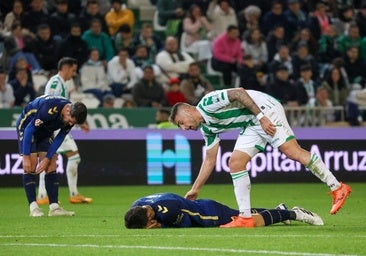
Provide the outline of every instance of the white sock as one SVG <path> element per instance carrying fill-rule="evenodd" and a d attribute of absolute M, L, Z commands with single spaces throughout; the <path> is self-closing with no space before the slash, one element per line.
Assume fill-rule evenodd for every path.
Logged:
<path fill-rule="evenodd" d="M 58 203 L 53 203 L 49 205 L 49 208 L 51 211 L 56 209 L 60 207 Z"/>
<path fill-rule="evenodd" d="M 250 178 L 248 173 L 246 170 L 238 172 L 234 173 L 231 173 L 232 178 L 234 187 L 234 191 L 237 202 L 239 209 L 239 215 L 243 217 L 251 217 L 250 193 L 251 185 Z"/>
<path fill-rule="evenodd" d="M 38 203 L 37 205 L 36 201 L 34 201 L 29 205 L 30 211 L 32 211 L 36 208 L 39 208 Z"/>
<path fill-rule="evenodd" d="M 37 198 L 39 199 L 43 199 L 43 198 L 47 197 L 47 192 L 45 186 L 45 177 L 46 173 L 44 172 L 43 172 L 39 174 L 39 183 L 38 194 Z"/>
<path fill-rule="evenodd" d="M 70 195 L 71 196 L 76 196 L 78 193 L 77 186 L 78 170 L 78 166 L 80 162 L 80 158 L 79 153 L 68 158 L 68 160 L 66 170 L 68 184 Z"/>
<path fill-rule="evenodd" d="M 324 162 L 316 155 L 312 153 L 311 157 L 310 162 L 306 167 L 317 177 L 323 182 L 327 184 L 329 188 L 333 191 L 339 188 L 341 185 L 335 177 L 326 166 Z"/>

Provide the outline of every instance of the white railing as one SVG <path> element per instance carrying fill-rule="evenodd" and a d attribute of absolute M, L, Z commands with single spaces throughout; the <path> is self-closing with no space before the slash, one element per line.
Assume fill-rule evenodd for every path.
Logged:
<path fill-rule="evenodd" d="M 295 127 L 309 127 L 313 126 L 314 127 L 325 126 L 330 123 L 338 122 L 342 123 L 345 122 L 345 112 L 343 106 L 323 107 L 314 107 L 301 106 L 297 107 L 285 107 L 286 116 L 289 122 L 290 126 Z"/>

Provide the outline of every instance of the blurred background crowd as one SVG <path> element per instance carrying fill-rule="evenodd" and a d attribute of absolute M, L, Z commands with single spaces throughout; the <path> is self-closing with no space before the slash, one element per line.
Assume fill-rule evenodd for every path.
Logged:
<path fill-rule="evenodd" d="M 366 99 L 366 0 L 150 0 L 9 0 L 0 2 L 0 108 L 20 107 L 41 94 L 49 77 L 57 73 L 57 63 L 61 57 L 72 57 L 78 59 L 78 74 L 73 80 L 67 82 L 70 99 L 84 101 L 89 107 L 102 108 L 132 108 L 139 107 L 168 108 L 178 102 L 187 102 L 194 105 L 207 93 L 216 89 L 239 87 L 263 91 L 277 98 L 286 107 L 327 108 L 326 120 L 330 122 L 346 120 L 351 126 L 357 126 L 365 119 Z M 141 11 L 141 5 L 152 10 L 151 15 Z M 332 111 L 331 107 L 340 107 L 341 111 Z"/>

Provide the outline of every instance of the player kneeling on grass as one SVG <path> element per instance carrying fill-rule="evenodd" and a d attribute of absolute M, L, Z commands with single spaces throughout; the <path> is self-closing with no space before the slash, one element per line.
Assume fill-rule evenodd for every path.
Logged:
<path fill-rule="evenodd" d="M 29 204 L 31 217 L 37 217 L 44 216 L 36 201 L 36 175 L 44 171 L 46 173 L 45 178 L 45 183 L 50 205 L 48 216 L 74 216 L 74 212 L 64 210 L 58 203 L 58 181 L 56 171 L 56 166 L 57 156 L 56 151 L 63 141 L 65 137 L 75 124 L 81 124 L 85 122 L 87 115 L 87 107 L 81 102 L 72 103 L 68 100 L 59 96 L 41 96 L 32 101 L 25 107 L 17 121 L 16 125 L 17 129 L 19 152 L 23 157 L 23 167 L 24 171 L 23 180 L 23 184 Z M 54 139 L 54 131 L 61 129 Z"/>
<path fill-rule="evenodd" d="M 231 222 L 233 218 L 237 218 L 239 211 L 217 202 L 213 200 L 206 199 L 190 200 L 184 198 L 176 194 L 170 193 L 158 193 L 138 199 L 132 205 L 125 215 L 125 226 L 130 229 L 156 228 L 181 227 L 218 227 L 227 223 Z M 323 225 L 322 219 L 316 214 L 303 208 L 295 207 L 290 210 L 282 203 L 276 209 L 252 208 L 252 212 L 256 228 L 262 226 L 266 226 L 277 223 L 282 222 L 289 224 L 290 220 L 301 221 L 313 225 Z"/>

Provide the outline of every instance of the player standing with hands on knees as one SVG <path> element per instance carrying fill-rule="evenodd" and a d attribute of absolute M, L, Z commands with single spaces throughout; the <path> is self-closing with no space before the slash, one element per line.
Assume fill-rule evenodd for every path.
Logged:
<path fill-rule="evenodd" d="M 67 159 L 66 173 L 70 195 L 69 200 L 72 203 L 92 203 L 92 198 L 85 197 L 79 194 L 77 187 L 78 171 L 78 166 L 81 160 L 76 143 L 71 134 L 68 134 L 57 152 L 66 156 L 68 160 Z M 72 79 L 76 75 L 77 67 L 77 60 L 69 57 L 63 57 L 58 64 L 58 74 L 50 78 L 45 88 L 45 95 L 50 95 L 61 96 L 68 99 L 68 94 L 65 82 Z M 48 204 L 49 201 L 47 196 L 44 178 L 44 173 L 40 173 L 39 189 L 37 199 L 37 204 Z M 82 130 L 88 132 L 89 128 L 87 121 L 79 125 Z"/>
<path fill-rule="evenodd" d="M 48 216 L 72 216 L 76 214 L 71 211 L 67 211 L 58 205 L 58 190 L 59 184 L 56 172 L 57 150 L 72 127 L 76 124 L 81 124 L 85 122 L 87 114 L 87 107 L 81 102 L 72 103 L 68 100 L 62 97 L 56 96 L 42 96 L 37 98 L 26 106 L 22 112 L 16 124 L 18 138 L 19 152 L 23 157 L 23 167 L 24 171 L 23 180 L 23 184 L 29 204 L 31 217 L 41 217 L 43 214 L 36 201 L 36 174 L 45 172 L 45 185 L 49 199 L 49 211 Z M 54 137 L 54 131 L 60 129 L 56 137 Z"/>
<path fill-rule="evenodd" d="M 231 222 L 219 227 L 254 227 L 254 222 L 251 212 L 250 194 L 251 186 L 250 178 L 246 167 L 251 158 L 259 152 L 264 150 L 267 143 L 278 149 L 289 158 L 301 163 L 330 188 L 333 198 L 332 208 L 329 213 L 334 214 L 340 209 L 351 192 L 351 187 L 338 181 L 319 157 L 303 149 L 299 146 L 292 130 L 287 121 L 284 109 L 278 101 L 269 95 L 253 90 L 246 90 L 242 88 L 234 88 L 214 91 L 204 96 L 196 107 L 185 103 L 178 103 L 173 106 L 169 120 L 184 130 L 196 130 L 200 128 L 206 143 L 206 154 L 197 177 L 191 189 L 186 195 L 186 199 L 196 199 L 200 189 L 206 182 L 215 166 L 219 147 L 220 133 L 235 129 L 241 129 L 229 161 L 230 173 L 233 181 L 235 197 L 239 208 L 239 215 Z"/>

